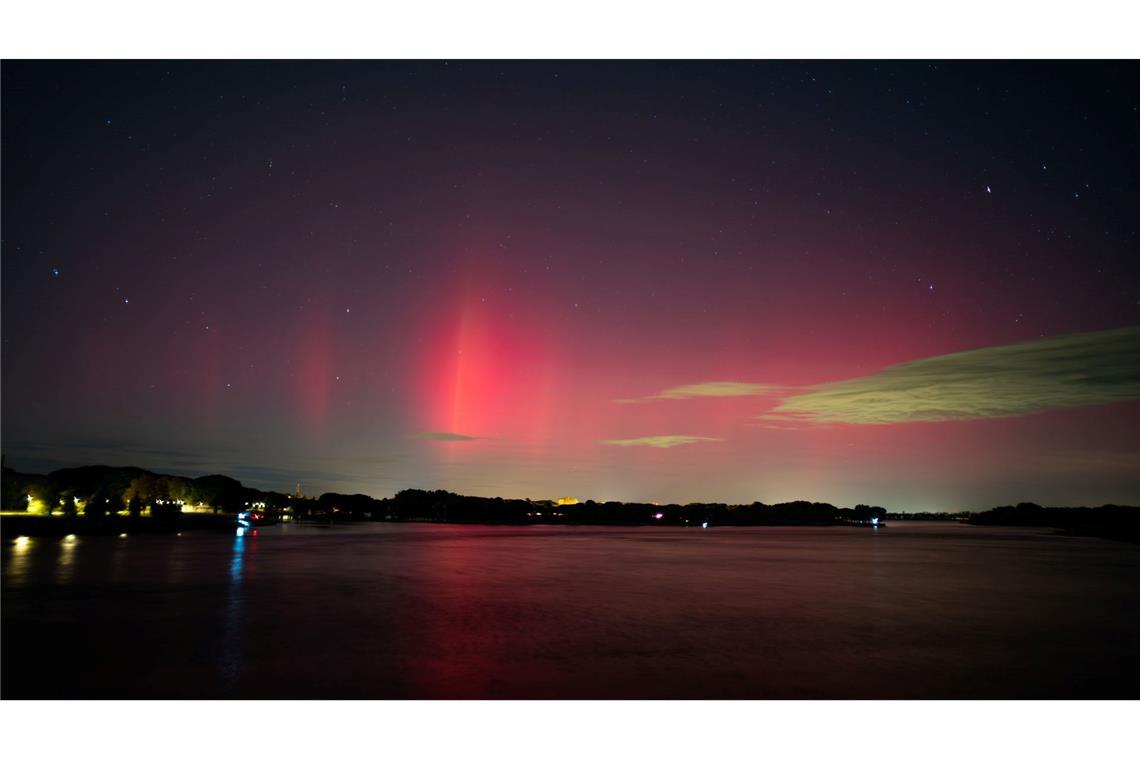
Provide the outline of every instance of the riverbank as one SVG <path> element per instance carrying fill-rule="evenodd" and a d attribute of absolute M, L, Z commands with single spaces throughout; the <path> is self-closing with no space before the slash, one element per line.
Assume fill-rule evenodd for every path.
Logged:
<path fill-rule="evenodd" d="M 172 521 L 147 517 L 111 516 L 101 519 L 61 516 L 9 515 L 0 516 L 0 533 L 6 538 L 21 536 L 41 537 L 75 535 L 166 534 L 188 531 L 233 531 L 235 523 L 235 516 L 224 514 L 185 514 Z"/>
<path fill-rule="evenodd" d="M 159 535 L 195 531 L 223 532 L 235 530 L 235 516 L 230 514 L 180 514 L 172 519 L 148 517 L 111 516 L 101 519 L 83 517 L 8 514 L 0 516 L 0 533 L 5 539 L 20 536 L 38 537 L 89 536 L 132 534 L 150 534 Z M 558 525 L 558 523 L 536 521 L 525 523 L 491 520 L 480 521 L 468 520 L 431 520 L 416 518 L 390 520 L 312 519 L 296 520 L 296 524 L 316 527 L 409 523 L 423 524 L 500 526 L 509 527 Z M 779 527 L 854 527 L 870 529 L 872 525 L 850 522 L 837 522 L 823 525 L 784 523 Z M 620 527 L 683 527 L 701 530 L 701 524 L 655 523 L 625 525 Z M 561 523 L 567 527 L 607 527 L 596 523 Z M 763 527 L 726 524 L 717 528 Z M 875 527 L 887 527 L 885 523 Z"/>

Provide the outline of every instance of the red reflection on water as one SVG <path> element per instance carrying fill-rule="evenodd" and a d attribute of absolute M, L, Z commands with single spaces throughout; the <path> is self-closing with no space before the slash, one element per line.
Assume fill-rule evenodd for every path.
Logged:
<path fill-rule="evenodd" d="M 509 644 L 502 626 L 486 626 L 488 597 L 494 598 L 496 591 L 489 579 L 495 574 L 486 572 L 487 564 L 494 561 L 495 553 L 486 551 L 483 543 L 471 540 L 471 526 L 441 526 L 420 542 L 422 595 L 420 602 L 428 607 L 427 614 L 418 618 L 425 623 L 419 639 L 421 647 L 408 661 L 408 679 L 415 694 L 429 697 L 472 698 L 494 693 L 496 682 L 503 670 L 503 660 L 509 656 Z"/>

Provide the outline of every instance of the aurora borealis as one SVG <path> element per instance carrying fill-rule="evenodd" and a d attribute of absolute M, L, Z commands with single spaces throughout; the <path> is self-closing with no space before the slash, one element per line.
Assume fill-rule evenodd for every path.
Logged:
<path fill-rule="evenodd" d="M 968 508 L 1030 500 L 1049 505 L 1140 502 L 1140 79 L 1134 63 L 540 61 L 304 62 L 27 62 L 3 66 L 3 447 L 8 465 L 35 470 L 78 464 L 131 464 L 178 473 L 225 472 L 257 487 L 389 494 L 409 486 L 486 496 L 674 501 L 816 500 L 908 510 Z"/>

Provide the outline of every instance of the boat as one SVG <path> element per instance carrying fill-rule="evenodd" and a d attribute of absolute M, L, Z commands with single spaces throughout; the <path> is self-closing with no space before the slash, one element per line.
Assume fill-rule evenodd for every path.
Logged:
<path fill-rule="evenodd" d="M 271 514 L 261 510 L 246 510 L 238 513 L 236 518 L 237 526 L 245 528 L 255 528 L 261 526 L 266 526 L 275 524 L 280 521 L 275 513 Z"/>

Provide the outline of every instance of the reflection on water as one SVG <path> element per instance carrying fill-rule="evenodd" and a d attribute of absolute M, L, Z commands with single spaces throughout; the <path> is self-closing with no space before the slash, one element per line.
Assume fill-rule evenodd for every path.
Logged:
<path fill-rule="evenodd" d="M 79 541 L 77 536 L 73 535 L 67 535 L 59 542 L 59 557 L 56 563 L 56 582 L 62 584 L 70 583 L 74 575 L 74 570 L 76 549 Z"/>
<path fill-rule="evenodd" d="M 175 587 L 182 584 L 193 570 L 189 557 L 190 546 L 187 541 L 177 540 L 172 540 L 168 554 L 166 581 L 168 585 Z"/>
<path fill-rule="evenodd" d="M 1140 546 L 1026 530 L 903 524 L 869 528 L 741 528 L 735 529 L 515 527 L 387 524 L 322 529 L 286 524 L 252 534 L 11 539 L 3 543 L 3 694 L 19 697 L 562 698 L 861 698 L 1140 697 Z M 45 661 L 67 678 L 43 678 Z"/>
<path fill-rule="evenodd" d="M 13 542 L 13 547 L 5 564 L 4 579 L 4 585 L 16 587 L 24 585 L 27 580 L 28 566 L 35 539 L 27 536 L 19 536 Z"/>
<path fill-rule="evenodd" d="M 238 527 L 232 546 L 232 556 L 229 567 L 229 580 L 221 647 L 222 675 L 227 691 L 232 691 L 236 685 L 241 674 L 242 646 L 241 626 L 242 622 L 242 579 L 246 548 L 245 528 Z"/>

